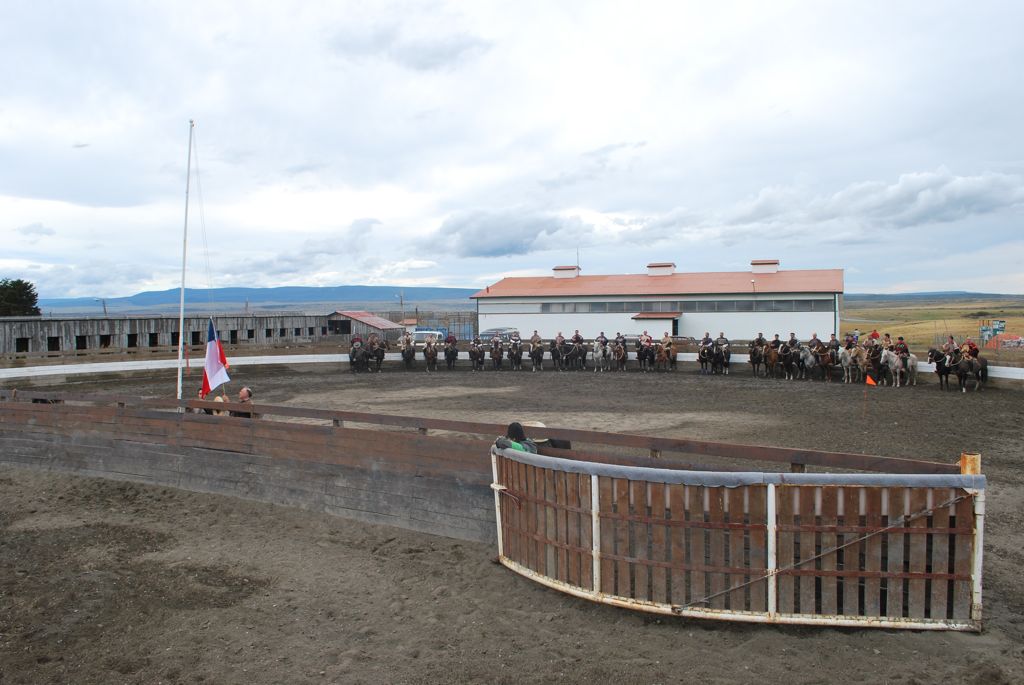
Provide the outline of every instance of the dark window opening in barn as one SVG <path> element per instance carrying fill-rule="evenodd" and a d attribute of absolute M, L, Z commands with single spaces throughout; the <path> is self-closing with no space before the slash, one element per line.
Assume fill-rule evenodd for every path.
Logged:
<path fill-rule="evenodd" d="M 286 329 L 284 328 L 280 328 L 278 333 L 278 337 L 286 337 Z"/>
<path fill-rule="evenodd" d="M 302 328 L 296 327 L 293 334 L 296 338 L 297 337 L 301 336 L 301 329 Z"/>
<path fill-rule="evenodd" d="M 326 336 L 327 334 L 327 328 L 326 326 L 321 328 L 321 334 L 322 336 Z"/>
<path fill-rule="evenodd" d="M 269 328 L 268 328 L 266 329 L 265 330 L 265 337 L 269 339 L 273 337 L 273 330 Z"/>
<path fill-rule="evenodd" d="M 53 352 L 61 350 L 61 338 L 58 336 L 47 337 L 47 350 Z"/>
<path fill-rule="evenodd" d="M 339 322 L 339 328 L 338 332 L 344 335 L 351 334 L 351 320 L 343 320 Z"/>
<path fill-rule="evenodd" d="M 112 336 L 109 334 L 104 334 L 100 336 L 100 348 L 110 348 L 112 341 Z"/>
<path fill-rule="evenodd" d="M 148 333 L 148 347 L 157 347 L 159 344 L 159 333 Z"/>
<path fill-rule="evenodd" d="M 234 345 L 238 345 L 238 330 L 229 330 L 229 338 L 230 344 Z"/>
<path fill-rule="evenodd" d="M 127 339 L 126 346 L 129 348 L 138 348 L 138 334 L 134 333 L 129 333 L 131 334 L 127 334 Z"/>
<path fill-rule="evenodd" d="M 308 327 L 308 336 L 312 337 L 313 336 L 315 335 L 315 327 L 310 326 L 312 327 Z"/>
<path fill-rule="evenodd" d="M 179 332 L 171 332 L 171 346 L 175 347 L 179 347 Z"/>
<path fill-rule="evenodd" d="M 25 337 L 16 338 L 16 352 L 29 352 L 29 338 Z"/>
<path fill-rule="evenodd" d="M 191 331 L 191 345 L 198 345 L 202 344 L 201 335 L 201 331 Z"/>
<path fill-rule="evenodd" d="M 87 340 L 88 342 L 88 336 L 82 335 L 77 335 L 75 338 L 75 350 L 86 350 L 88 347 Z"/>
<path fill-rule="evenodd" d="M 679 332 L 679 319 L 672 319 L 671 334 L 673 336 L 678 336 Z"/>
<path fill-rule="evenodd" d="M 247 340 L 251 340 L 255 338 L 255 330 L 253 329 L 247 329 Z"/>

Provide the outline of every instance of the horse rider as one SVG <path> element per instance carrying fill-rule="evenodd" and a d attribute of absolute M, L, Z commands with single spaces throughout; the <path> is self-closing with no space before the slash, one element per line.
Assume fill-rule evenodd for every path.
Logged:
<path fill-rule="evenodd" d="M 363 342 L 362 337 L 357 333 L 351 339 L 351 346 L 354 350 L 362 348 Z"/>
<path fill-rule="evenodd" d="M 559 331 L 555 338 L 555 342 L 557 347 L 561 349 L 565 341 L 565 339 L 561 331 Z"/>
<path fill-rule="evenodd" d="M 878 340 L 880 336 L 880 335 L 877 330 L 878 329 L 873 329 L 871 333 L 870 333 L 868 337 L 874 340 Z"/>
<path fill-rule="evenodd" d="M 901 361 L 904 369 L 908 369 L 908 360 L 910 353 L 908 345 L 904 341 L 903 336 L 898 336 L 897 342 L 894 346 L 893 350 Z"/>
<path fill-rule="evenodd" d="M 445 339 L 445 344 L 453 347 L 457 345 L 457 338 L 453 332 L 449 332 L 447 337 Z"/>
<path fill-rule="evenodd" d="M 573 344 L 578 346 L 583 344 L 584 340 L 583 336 L 580 334 L 579 329 L 575 329 L 573 336 L 571 337 L 571 341 Z"/>
<path fill-rule="evenodd" d="M 609 341 L 602 330 L 599 335 L 595 338 L 595 342 L 602 346 L 606 346 Z"/>
<path fill-rule="evenodd" d="M 410 332 L 406 331 L 401 340 L 399 345 L 402 350 L 414 345 L 412 337 Z"/>
<path fill-rule="evenodd" d="M 477 332 L 474 336 L 470 344 L 473 348 L 478 348 L 482 347 L 482 341 Z"/>
<path fill-rule="evenodd" d="M 789 339 L 786 343 L 786 346 L 792 351 L 798 349 L 800 344 L 794 332 L 791 332 Z"/>
<path fill-rule="evenodd" d="M 848 333 L 844 339 L 844 347 L 848 350 L 852 350 L 856 346 L 856 342 L 853 338 L 852 334 Z"/>
<path fill-rule="evenodd" d="M 816 332 L 813 332 L 811 337 L 808 341 L 807 345 L 812 351 L 817 352 L 822 345 L 821 341 L 818 338 Z"/>
<path fill-rule="evenodd" d="M 835 333 L 830 335 L 830 339 L 827 345 L 833 364 L 838 363 L 839 351 L 842 347 Z"/>
<path fill-rule="evenodd" d="M 881 343 L 883 349 L 892 351 L 893 347 L 893 342 L 889 333 L 885 333 L 882 338 Z"/>
<path fill-rule="evenodd" d="M 783 344 L 780 338 L 778 333 L 776 333 L 773 338 L 769 344 L 774 350 L 778 351 Z"/>
<path fill-rule="evenodd" d="M 522 340 L 518 331 L 514 331 L 510 337 L 510 345 L 513 344 L 519 346 L 522 344 Z"/>
<path fill-rule="evenodd" d="M 979 355 L 979 347 L 968 337 L 960 348 L 964 352 L 965 356 L 969 356 L 972 358 L 977 359 Z"/>
<path fill-rule="evenodd" d="M 703 337 L 700 342 L 700 347 L 705 348 L 709 347 L 714 343 L 708 331 L 706 331 Z"/>
<path fill-rule="evenodd" d="M 958 347 L 953 336 L 951 334 L 941 348 L 946 355 L 953 353 Z"/>
<path fill-rule="evenodd" d="M 531 349 L 543 343 L 543 340 L 536 329 L 535 329 L 530 339 Z"/>
<path fill-rule="evenodd" d="M 653 343 L 653 338 L 649 335 L 647 330 L 644 330 L 638 340 L 639 344 L 644 347 L 650 347 Z"/>
<path fill-rule="evenodd" d="M 617 332 L 614 339 L 616 344 L 624 348 L 626 344 L 626 339 L 624 335 L 621 334 L 621 332 Z"/>
<path fill-rule="evenodd" d="M 756 338 L 750 343 L 750 347 L 758 347 L 763 348 L 767 343 L 762 332 L 759 332 Z"/>
<path fill-rule="evenodd" d="M 492 337 L 490 341 L 490 346 L 493 348 L 497 348 L 502 346 L 501 336 L 496 332 Z"/>
<path fill-rule="evenodd" d="M 662 346 L 666 351 L 670 352 L 672 348 L 673 342 L 672 338 L 666 330 L 660 342 Z"/>

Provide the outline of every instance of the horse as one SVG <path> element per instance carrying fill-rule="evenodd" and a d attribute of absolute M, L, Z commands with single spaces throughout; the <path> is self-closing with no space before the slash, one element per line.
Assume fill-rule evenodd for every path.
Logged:
<path fill-rule="evenodd" d="M 437 371 L 437 364 L 438 352 L 437 348 L 432 340 L 428 340 L 425 344 L 423 351 L 423 355 L 426 367 L 426 372 Z"/>
<path fill-rule="evenodd" d="M 798 361 L 798 351 L 787 345 L 782 345 L 779 350 L 784 377 L 788 380 L 795 380 L 799 368 Z"/>
<path fill-rule="evenodd" d="M 723 345 L 714 344 L 711 356 L 711 373 L 728 375 L 730 362 L 731 353 L 727 344 Z"/>
<path fill-rule="evenodd" d="M 710 346 L 706 345 L 702 345 L 698 351 L 698 360 L 700 364 L 702 375 L 707 375 L 711 373 L 712 358 L 713 354 Z"/>
<path fill-rule="evenodd" d="M 544 352 L 543 345 L 538 343 L 539 344 L 531 344 L 531 347 L 529 351 L 529 356 L 532 363 L 532 371 L 543 371 L 543 362 Z"/>
<path fill-rule="evenodd" d="M 762 347 L 752 342 L 750 345 L 749 354 L 749 362 L 752 367 L 752 372 L 754 376 L 759 375 L 761 366 L 764 362 L 764 351 Z"/>
<path fill-rule="evenodd" d="M 958 350 L 952 354 L 952 366 L 954 367 L 958 380 L 958 385 L 962 392 L 966 393 L 966 385 L 969 377 L 973 376 L 975 381 L 974 388 L 975 391 L 979 390 L 981 384 L 986 380 L 987 370 L 982 359 L 963 354 Z"/>
<path fill-rule="evenodd" d="M 909 354 L 905 359 L 890 350 L 883 350 L 881 356 L 881 364 L 889 370 L 893 377 L 893 387 L 900 387 L 902 378 L 905 374 L 907 376 L 906 380 L 901 384 L 906 385 L 916 385 L 917 365 L 917 359 L 915 355 Z"/>
<path fill-rule="evenodd" d="M 492 364 L 492 369 L 496 371 L 500 371 L 502 367 L 502 362 L 504 355 L 504 347 L 500 341 L 497 340 L 492 342 L 490 350 L 490 357 Z"/>
<path fill-rule="evenodd" d="M 413 368 L 416 352 L 414 344 L 410 343 L 404 346 L 401 351 L 401 354 L 406 370 L 410 370 Z"/>
<path fill-rule="evenodd" d="M 350 370 L 353 374 L 361 371 L 369 371 L 369 360 L 370 354 L 366 347 L 360 345 L 351 348 L 349 352 Z"/>
<path fill-rule="evenodd" d="M 446 366 L 448 370 L 454 370 L 458 356 L 457 346 L 452 343 L 446 342 L 444 346 L 444 355 Z"/>
<path fill-rule="evenodd" d="M 595 373 L 599 371 L 603 372 L 611 367 L 611 354 L 608 343 L 596 341 L 593 343 L 592 356 L 594 364 L 594 369 Z"/>
<path fill-rule="evenodd" d="M 940 390 L 950 390 L 949 377 L 954 369 L 949 355 L 939 349 L 933 348 L 929 348 L 927 358 L 929 362 L 934 364 L 936 373 L 939 379 L 939 384 Z"/>
<path fill-rule="evenodd" d="M 386 340 L 380 339 L 381 340 L 376 340 L 370 344 L 369 357 L 368 362 L 369 364 L 369 359 L 373 359 L 374 367 L 377 373 L 380 373 L 382 369 L 382 365 L 386 355 L 386 351 L 389 349 L 389 345 Z"/>
<path fill-rule="evenodd" d="M 798 352 L 800 380 L 810 379 L 813 374 L 814 368 L 819 365 L 819 359 L 811 349 L 806 346 L 802 346 Z"/>
<path fill-rule="evenodd" d="M 585 362 L 586 358 L 586 352 L 581 343 L 572 343 L 564 346 L 561 357 L 563 369 L 572 369 L 585 370 L 586 366 Z"/>
<path fill-rule="evenodd" d="M 521 370 L 522 366 L 523 350 L 521 341 L 513 340 L 509 345 L 508 355 L 510 366 L 512 370 Z"/>
<path fill-rule="evenodd" d="M 883 348 L 879 345 L 874 345 L 869 349 L 865 349 L 868 356 L 868 360 L 874 377 L 879 384 L 885 384 L 886 380 L 885 378 L 888 370 L 886 366 L 882 364 L 882 358 Z"/>
<path fill-rule="evenodd" d="M 638 348 L 637 355 L 637 359 L 641 371 L 648 372 L 653 370 L 656 360 L 656 352 L 653 345 L 642 345 Z"/>
<path fill-rule="evenodd" d="M 616 342 L 612 348 L 612 355 L 615 362 L 615 368 L 619 371 L 625 371 L 628 360 L 628 352 L 625 346 Z"/>
<path fill-rule="evenodd" d="M 556 340 L 552 340 L 549 345 L 549 350 L 552 360 L 554 369 L 561 371 L 563 362 L 562 359 L 562 350 Z"/>
<path fill-rule="evenodd" d="M 780 367 L 780 357 L 779 350 L 768 345 L 765 345 L 764 354 L 765 377 L 770 377 L 775 378 L 777 375 L 777 371 Z"/>
<path fill-rule="evenodd" d="M 479 371 L 483 370 L 484 366 L 485 353 L 482 346 L 471 344 L 468 353 L 471 365 L 473 371 Z"/>
<path fill-rule="evenodd" d="M 823 375 L 823 381 L 827 382 L 831 382 L 832 378 L 832 368 L 835 363 L 828 348 L 823 343 L 819 342 L 816 347 L 811 351 L 814 353 L 817 365 L 822 369 Z"/>
<path fill-rule="evenodd" d="M 670 347 L 658 343 L 655 347 L 655 356 L 654 367 L 658 370 L 669 370 L 671 365 Z"/>
<path fill-rule="evenodd" d="M 844 383 L 860 382 L 867 374 L 867 370 L 868 364 L 866 351 L 861 347 L 854 347 L 851 349 L 844 348 L 840 350 L 839 363 L 843 371 Z M 857 377 L 854 381 L 854 372 L 856 372 Z"/>

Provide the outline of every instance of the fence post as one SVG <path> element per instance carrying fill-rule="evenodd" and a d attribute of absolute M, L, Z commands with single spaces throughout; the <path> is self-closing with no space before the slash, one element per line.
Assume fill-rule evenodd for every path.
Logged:
<path fill-rule="evenodd" d="M 497 457 L 493 451 L 491 453 L 492 477 L 492 488 L 494 492 L 495 514 L 497 530 L 497 537 L 498 555 L 499 559 L 504 556 L 503 551 L 503 541 L 500 491 L 503 487 L 498 478 Z"/>
<path fill-rule="evenodd" d="M 593 591 L 599 594 L 601 586 L 600 540 L 601 534 L 599 482 L 598 475 L 591 475 L 591 504 L 592 526 L 592 565 Z"/>
<path fill-rule="evenodd" d="M 978 490 L 973 493 L 974 515 L 974 538 L 971 570 L 972 582 L 971 619 L 980 622 L 982 614 L 982 577 L 983 541 L 985 510 L 985 490 Z"/>
<path fill-rule="evenodd" d="M 767 612 L 769 617 L 774 617 L 777 613 L 777 528 L 776 499 L 775 484 L 767 483 L 766 510 L 767 542 L 767 597 L 768 601 Z"/>

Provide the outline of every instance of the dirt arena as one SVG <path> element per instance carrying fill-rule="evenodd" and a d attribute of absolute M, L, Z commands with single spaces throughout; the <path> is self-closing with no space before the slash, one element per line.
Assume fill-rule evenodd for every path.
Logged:
<path fill-rule="evenodd" d="M 683 364 L 673 374 L 515 373 L 406 373 L 391 365 L 382 374 L 354 376 L 333 366 L 236 368 L 229 391 L 251 384 L 259 402 L 498 422 L 527 418 L 561 426 L 954 461 L 962 450 L 980 451 L 989 483 L 985 546 L 985 632 L 976 634 L 758 626 L 656 617 L 590 603 L 548 590 L 493 563 L 495 548 L 258 503 L 127 483 L 0 467 L 0 683 L 261 683 L 306 682 L 370 683 L 688 682 L 887 683 L 1011 683 L 1024 681 L 1024 494 L 1023 391 L 995 387 L 976 394 L 942 393 L 929 376 L 917 388 L 897 389 L 752 379 L 745 370 L 726 377 L 700 377 L 692 364 Z M 174 374 L 70 382 L 58 388 L 69 391 L 99 390 L 147 396 L 174 395 Z M 185 387 L 199 385 L 194 373 Z"/>

